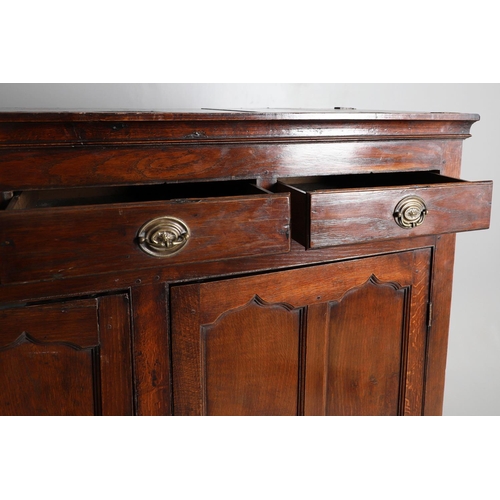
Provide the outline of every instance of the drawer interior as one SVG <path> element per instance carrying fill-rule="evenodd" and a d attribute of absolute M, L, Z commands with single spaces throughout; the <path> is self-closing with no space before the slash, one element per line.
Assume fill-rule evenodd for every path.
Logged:
<path fill-rule="evenodd" d="M 352 189 L 362 189 L 364 190 L 372 188 L 404 186 L 420 186 L 462 182 L 466 182 L 459 179 L 443 176 L 436 172 L 432 171 L 425 171 L 421 172 L 372 173 L 366 174 L 335 175 L 333 176 L 309 177 L 279 179 L 278 184 L 289 187 L 302 192 L 311 192 Z"/>
<path fill-rule="evenodd" d="M 15 192 L 4 210 L 43 209 L 42 208 L 98 205 L 120 203 L 130 203 L 184 199 L 205 199 L 222 197 L 241 196 L 261 194 L 271 194 L 267 191 L 258 187 L 250 181 L 222 181 L 218 182 L 210 182 L 167 184 L 81 188 L 59 189 Z"/>

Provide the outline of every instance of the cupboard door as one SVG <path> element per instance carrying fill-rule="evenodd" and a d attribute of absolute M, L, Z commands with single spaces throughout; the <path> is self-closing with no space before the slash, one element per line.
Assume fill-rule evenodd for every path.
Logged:
<path fill-rule="evenodd" d="M 214 282 L 172 287 L 172 342 L 174 415 L 421 415 L 422 404 L 431 249 L 421 250 Z"/>
<path fill-rule="evenodd" d="M 130 335 L 128 297 L 123 294 L 98 298 L 32 306 L 0 311 L 0 415 L 127 415 L 133 413 Z"/>
<path fill-rule="evenodd" d="M 303 332 L 303 310 L 284 303 L 267 303 L 255 294 L 248 297 L 244 290 L 231 293 L 231 300 L 222 307 L 211 308 L 199 294 L 204 295 L 203 285 L 173 288 L 173 333 L 174 415 L 287 415 L 296 414 L 298 401 L 297 378 L 299 371 L 300 338 Z"/>

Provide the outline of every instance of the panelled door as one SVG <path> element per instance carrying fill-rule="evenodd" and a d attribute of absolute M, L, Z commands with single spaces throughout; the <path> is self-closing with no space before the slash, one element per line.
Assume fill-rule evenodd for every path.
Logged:
<path fill-rule="evenodd" d="M 35 305 L 0 311 L 0 415 L 132 415 L 133 407 L 129 306 L 127 295 L 114 295 L 105 297 Z"/>
<path fill-rule="evenodd" d="M 171 288 L 173 385 L 174 415 L 418 415 L 422 413 L 431 253 L 430 248 L 406 252 L 205 283 L 175 286 Z"/>

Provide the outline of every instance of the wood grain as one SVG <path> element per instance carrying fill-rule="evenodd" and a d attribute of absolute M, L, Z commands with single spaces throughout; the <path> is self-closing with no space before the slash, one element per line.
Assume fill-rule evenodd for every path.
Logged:
<path fill-rule="evenodd" d="M 33 415 L 439 415 L 442 409 L 453 268 L 454 232 L 488 228 L 491 202 L 491 182 L 395 183 L 400 177 L 428 178 L 430 171 L 459 179 L 462 147 L 478 114 L 375 112 L 346 109 L 322 110 L 220 110 L 152 112 L 0 112 L 0 414 Z M 138 229 L 152 218 L 169 215 L 185 220 L 193 233 L 183 252 L 164 259 L 145 255 L 137 244 Z M 424 224 L 412 230 L 400 229 L 392 219 L 396 203 L 406 194 L 419 194 L 429 206 Z M 301 191 L 287 187 L 295 177 L 312 177 L 347 182 L 341 189 Z M 360 177 L 392 179 L 388 183 L 356 185 Z M 236 192 L 225 188 L 244 185 L 260 187 Z"/>
<path fill-rule="evenodd" d="M 203 415 L 292 415 L 298 413 L 299 381 L 299 345 L 302 332 L 301 310 L 291 310 L 286 305 L 276 304 L 265 304 L 256 296 L 248 305 L 229 311 L 218 318 L 215 323 L 201 326 L 201 344 L 203 392 Z"/>
<path fill-rule="evenodd" d="M 99 375 L 98 357 L 99 341 L 96 300 L 84 300 L 70 303 L 41 305 L 9 310 L 0 311 L 0 359 L 0 415 L 91 415 L 100 413 L 100 397 L 96 393 L 95 384 Z"/>
<path fill-rule="evenodd" d="M 100 390 L 102 401 L 102 414 L 108 416 L 133 415 L 134 411 L 133 396 L 132 355 L 129 298 L 127 294 L 106 296 L 99 299 L 99 325 L 101 333 L 100 358 L 100 367 L 101 385 Z"/>
<path fill-rule="evenodd" d="M 349 290 L 340 301 L 331 303 L 329 309 L 329 332 L 330 340 L 327 353 L 328 360 L 326 415 L 400 415 L 401 386 L 402 373 L 404 366 L 403 346 L 407 341 L 404 319 L 407 299 L 407 290 L 391 285 L 380 285 L 370 280 L 360 288 Z M 367 315 L 364 311 L 370 311 Z"/>
<path fill-rule="evenodd" d="M 0 178 L 0 191 L 40 189 L 82 186 L 152 184 L 160 182 L 181 182 L 203 181 L 211 179 L 241 179 L 272 178 L 307 175 L 323 175 L 357 173 L 369 171 L 391 171 L 440 169 L 443 165 L 443 152 L 447 141 L 422 139 L 417 141 L 315 142 L 305 143 L 293 141 L 275 144 L 261 143 L 251 144 L 219 144 L 209 145 L 187 144 L 183 146 L 172 145 L 157 147 L 148 146 L 132 147 L 125 145 L 112 147 L 52 148 L 14 149 L 1 151 L 2 171 Z"/>
<path fill-rule="evenodd" d="M 281 253 L 289 251 L 289 202 L 287 194 L 275 195 L 262 195 L 194 200 L 187 200 L 181 203 L 173 201 L 118 204 L 102 206 L 49 208 L 42 210 L 11 211 L 0 213 L 0 265 L 2 283 L 7 283 L 57 278 L 102 272 L 121 271 L 183 263 L 227 259 L 248 255 Z M 160 260 L 145 253 L 138 247 L 137 238 L 139 230 L 147 221 L 164 216 L 171 216 L 182 220 L 191 229 L 191 236 L 186 246 L 178 253 Z"/>
<path fill-rule="evenodd" d="M 55 304 L 34 305 L 21 308 L 0 310 L 0 386 L 0 415 L 133 415 L 133 402 L 128 299 L 124 294 Z"/>
<path fill-rule="evenodd" d="M 158 283 L 154 285 L 137 287 L 132 290 L 132 302 L 134 333 L 133 344 L 134 358 L 135 390 L 138 415 L 171 415 L 171 384 L 168 304 L 168 296 L 165 285 Z"/>
<path fill-rule="evenodd" d="M 417 251 L 236 279 L 172 287 L 172 345 L 174 381 L 174 415 L 294 415 L 303 413 L 299 403 L 303 401 L 305 414 L 357 414 L 370 415 L 403 413 L 405 397 L 412 412 L 421 411 L 421 391 L 407 390 L 407 369 L 410 374 L 408 382 L 415 383 L 416 366 L 423 367 L 425 356 L 425 322 L 410 319 L 416 317 L 422 318 L 421 310 L 427 302 L 430 253 L 424 250 L 421 259 L 427 258 L 426 266 L 420 265 L 417 273 L 427 273 L 427 280 L 420 277 L 413 293 L 414 275 L 412 265 Z M 408 349 L 409 338 L 413 347 Z"/>
<path fill-rule="evenodd" d="M 365 188 L 327 189 L 327 181 L 323 190 L 314 188 L 310 191 L 299 191 L 291 186 L 292 200 L 292 214 L 299 213 L 292 224 L 292 237 L 309 248 L 317 248 L 385 239 L 401 239 L 424 235 L 454 233 L 488 228 L 491 214 L 492 182 L 463 182 L 457 181 L 429 185 L 401 187 L 385 186 Z M 408 196 L 417 196 L 423 199 L 428 211 L 422 224 L 412 228 L 401 228 L 395 221 L 393 215 L 398 202 Z"/>

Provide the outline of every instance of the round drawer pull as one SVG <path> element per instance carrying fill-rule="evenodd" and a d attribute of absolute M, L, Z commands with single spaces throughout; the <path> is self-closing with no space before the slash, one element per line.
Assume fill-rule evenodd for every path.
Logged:
<path fill-rule="evenodd" d="M 138 236 L 139 247 L 147 254 L 159 257 L 168 257 L 180 251 L 186 244 L 190 236 L 190 231 L 188 227 L 182 220 L 172 217 L 165 216 L 153 219 L 142 226 L 139 231 Z"/>
<path fill-rule="evenodd" d="M 423 223 L 424 219 L 428 212 L 424 201 L 419 196 L 407 196 L 400 201 L 395 208 L 393 216 L 394 216 L 395 221 L 400 227 L 409 229 L 420 225 Z"/>

